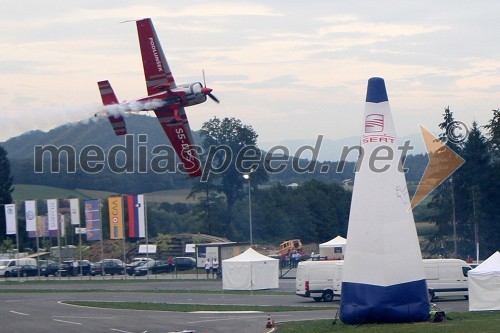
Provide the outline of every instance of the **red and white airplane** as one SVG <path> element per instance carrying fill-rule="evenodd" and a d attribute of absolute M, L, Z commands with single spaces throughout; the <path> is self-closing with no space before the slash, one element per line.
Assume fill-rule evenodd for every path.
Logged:
<path fill-rule="evenodd" d="M 127 134 L 126 126 L 122 111 L 154 111 L 173 147 L 182 162 L 187 173 L 193 177 L 200 176 L 202 172 L 200 162 L 196 150 L 191 147 L 194 143 L 191 131 L 184 108 L 190 106 L 202 103 L 207 100 L 207 96 L 219 104 L 218 99 L 212 94 L 212 90 L 199 82 L 177 85 L 165 57 L 151 19 L 148 18 L 136 21 L 142 57 L 148 96 L 136 100 L 119 103 L 117 98 L 108 80 L 98 82 L 99 89 L 106 113 L 116 134 L 121 135 Z"/>

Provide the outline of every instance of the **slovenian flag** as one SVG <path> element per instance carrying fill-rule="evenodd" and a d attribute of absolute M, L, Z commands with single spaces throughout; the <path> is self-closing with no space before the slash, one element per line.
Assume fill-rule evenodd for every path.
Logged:
<path fill-rule="evenodd" d="M 145 214 L 144 195 L 127 195 L 128 220 L 128 236 L 131 238 L 140 238 L 145 237 Z"/>

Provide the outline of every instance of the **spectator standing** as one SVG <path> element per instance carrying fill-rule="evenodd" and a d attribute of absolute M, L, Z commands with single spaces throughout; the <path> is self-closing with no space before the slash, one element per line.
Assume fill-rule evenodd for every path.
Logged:
<path fill-rule="evenodd" d="M 298 264 L 299 260 L 300 262 L 301 256 L 299 252 L 295 252 L 293 255 L 293 267 L 296 268 L 297 268 Z"/>
<path fill-rule="evenodd" d="M 172 257 L 170 257 L 167 259 L 167 263 L 169 268 L 169 272 L 173 272 L 174 270 L 174 261 Z"/>
<path fill-rule="evenodd" d="M 207 275 L 207 279 L 209 279 L 209 276 L 211 269 L 212 266 L 211 261 L 210 259 L 207 259 L 205 263 L 205 266 L 204 267 Z"/>
<path fill-rule="evenodd" d="M 286 253 L 283 252 L 280 257 L 281 264 L 281 268 L 285 268 L 286 264 L 287 257 Z"/>
<path fill-rule="evenodd" d="M 212 264 L 212 278 L 216 278 L 217 277 L 216 275 L 218 271 L 219 265 L 217 258 L 214 258 Z"/>
<path fill-rule="evenodd" d="M 78 271 L 79 265 L 78 261 L 74 260 L 72 263 L 72 274 L 73 276 L 77 276 L 78 275 Z"/>

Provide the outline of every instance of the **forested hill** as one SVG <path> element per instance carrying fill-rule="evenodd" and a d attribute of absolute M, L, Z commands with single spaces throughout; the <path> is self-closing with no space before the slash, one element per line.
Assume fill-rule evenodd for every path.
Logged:
<path fill-rule="evenodd" d="M 87 121 L 62 125 L 47 132 L 33 131 L 25 133 L 0 144 L 7 150 L 15 183 L 45 185 L 71 189 L 78 188 L 110 191 L 120 193 L 135 193 L 192 187 L 194 180 L 174 170 L 157 172 L 151 170 L 151 161 L 155 156 L 154 147 L 170 145 L 156 117 L 131 114 L 126 117 L 128 133 L 133 135 L 127 142 L 125 137 L 116 137 L 106 118 L 95 118 Z M 342 182 L 347 179 L 353 179 L 355 163 L 347 162 L 342 172 L 338 172 L 337 162 L 323 162 L 316 164 L 314 168 L 308 168 L 310 162 L 306 160 L 294 161 L 290 158 L 284 171 L 269 176 L 271 183 L 279 182 L 283 184 L 301 183 L 309 179 L 316 179 L 327 182 Z M 114 172 L 108 167 L 97 173 L 83 172 L 78 166 L 82 150 L 89 146 L 101 147 L 107 161 L 113 149 L 129 150 L 135 172 Z M 65 147 L 75 152 L 75 162 L 70 158 L 69 164 L 65 153 L 60 153 L 59 172 L 51 172 L 50 154 L 45 153 L 43 162 L 35 160 L 35 146 L 43 146 L 51 145 L 58 148 Z M 425 155 L 409 155 L 405 164 L 409 171 L 407 175 L 408 181 L 414 183 L 419 181 L 428 161 Z M 139 172 L 138 155 L 147 155 L 147 172 Z M 123 165 L 124 151 L 117 154 L 119 166 Z M 194 131 L 195 144 L 201 144 L 201 137 Z M 43 167 L 43 173 L 35 172 L 35 163 Z M 70 170 L 76 161 L 76 173 Z M 302 172 L 298 172 L 294 166 L 300 166 Z"/>

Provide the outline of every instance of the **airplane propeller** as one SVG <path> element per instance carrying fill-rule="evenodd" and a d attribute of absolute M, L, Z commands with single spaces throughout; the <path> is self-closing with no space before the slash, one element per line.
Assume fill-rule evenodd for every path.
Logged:
<path fill-rule="evenodd" d="M 201 89 L 202 93 L 210 97 L 214 102 L 219 103 L 220 103 L 219 99 L 212 94 L 212 90 L 211 88 L 207 88 L 206 83 L 205 73 L 203 69 L 202 71 L 203 77 L 203 88 Z"/>

